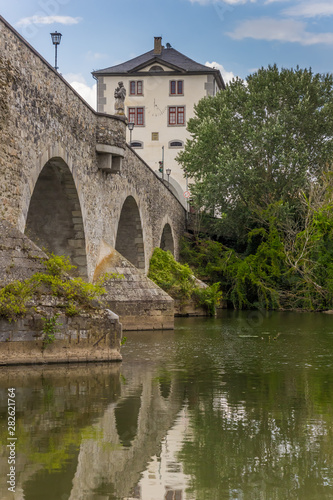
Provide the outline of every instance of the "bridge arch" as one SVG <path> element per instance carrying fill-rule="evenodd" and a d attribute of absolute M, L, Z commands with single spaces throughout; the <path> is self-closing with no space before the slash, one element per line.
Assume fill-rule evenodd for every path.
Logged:
<path fill-rule="evenodd" d="M 128 196 L 125 200 L 122 207 L 118 225 L 115 248 L 118 252 L 136 267 L 139 269 L 145 270 L 145 256 L 142 220 L 137 202 L 136 201 L 133 196 Z"/>
<path fill-rule="evenodd" d="M 161 234 L 160 243 L 160 248 L 165 251 L 169 251 L 174 255 L 175 251 L 173 234 L 171 226 L 168 221 L 161 227 L 163 227 L 162 236 Z"/>
<path fill-rule="evenodd" d="M 47 160 L 37 176 L 29 202 L 26 218 L 25 231 L 29 238 L 39 246 L 44 247 L 49 251 L 59 255 L 67 255 L 73 264 L 77 266 L 77 275 L 87 278 L 87 263 L 85 235 L 80 201 L 72 173 L 64 159 L 58 156 L 54 156 Z"/>

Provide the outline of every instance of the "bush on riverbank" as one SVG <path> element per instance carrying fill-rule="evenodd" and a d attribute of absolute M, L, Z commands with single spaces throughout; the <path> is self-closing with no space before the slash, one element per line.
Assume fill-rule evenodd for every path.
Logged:
<path fill-rule="evenodd" d="M 303 213 L 299 214 L 298 218 L 281 220 L 276 214 L 279 208 L 276 204 L 270 206 L 264 215 L 267 223 L 248 232 L 247 247 L 242 254 L 216 241 L 196 238 L 192 242 L 184 241 L 182 251 L 182 257 L 195 271 L 198 276 L 212 283 L 219 281 L 224 296 L 236 309 L 249 308 L 318 310 L 333 309 L 333 213 L 332 190 L 325 186 L 314 186 L 312 193 L 307 197 L 303 194 Z"/>
<path fill-rule="evenodd" d="M 175 260 L 171 252 L 166 252 L 159 248 L 155 248 L 154 252 L 150 261 L 150 265 L 148 277 L 169 294 L 173 298 L 185 302 L 190 299 L 199 306 L 204 307 L 210 315 L 214 315 L 216 306 L 218 306 L 222 297 L 221 291 L 219 289 L 219 283 L 215 283 L 207 288 L 200 288 L 193 272 L 187 264 L 181 264 Z"/>

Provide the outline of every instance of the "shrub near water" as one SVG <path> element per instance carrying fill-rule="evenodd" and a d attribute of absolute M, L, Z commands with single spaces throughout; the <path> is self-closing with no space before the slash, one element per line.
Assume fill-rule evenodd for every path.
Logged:
<path fill-rule="evenodd" d="M 222 295 L 219 289 L 219 283 L 215 283 L 214 285 L 207 288 L 199 288 L 196 283 L 196 279 L 193 272 L 187 264 L 183 265 L 175 260 L 171 252 L 166 252 L 159 248 L 155 248 L 154 252 L 150 261 L 150 265 L 148 277 L 164 290 L 173 298 L 179 300 L 184 303 L 190 299 L 206 309 L 213 316 L 215 312 L 215 308 L 220 302 Z"/>
<path fill-rule="evenodd" d="M 195 269 L 198 276 L 208 278 L 210 282 L 219 281 L 226 300 L 230 301 L 236 309 L 251 308 L 318 310 L 333 309 L 333 204 L 330 190 L 325 195 L 324 200 L 314 201 L 304 197 L 305 213 L 302 230 L 283 223 L 271 215 L 265 227 L 254 229 L 248 233 L 248 251 L 241 254 L 216 241 L 199 239 L 183 242 L 182 257 Z"/>
<path fill-rule="evenodd" d="M 88 308 L 93 308 L 93 300 L 99 302 L 101 297 L 107 292 L 102 285 L 108 280 L 121 277 L 120 275 L 112 274 L 105 274 L 94 284 L 85 282 L 82 278 L 73 278 L 66 274 L 76 267 L 71 265 L 68 257 L 52 255 L 47 259 L 43 260 L 46 269 L 46 273 L 36 273 L 26 280 L 13 282 L 0 289 L 0 316 L 11 321 L 25 314 L 27 310 L 27 304 L 32 297 L 47 294 L 64 299 L 65 304 L 65 313 L 69 316 L 79 314 L 81 310 Z"/>

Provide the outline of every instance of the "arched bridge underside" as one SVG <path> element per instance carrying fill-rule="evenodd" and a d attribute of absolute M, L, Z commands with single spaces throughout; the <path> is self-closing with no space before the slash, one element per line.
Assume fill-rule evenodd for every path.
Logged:
<path fill-rule="evenodd" d="M 154 173 L 125 143 L 126 124 L 123 118 L 95 113 L 67 83 L 4 19 L 0 17 L 0 182 L 1 216 L 23 231 L 40 246 L 58 254 L 67 255 L 77 267 L 79 274 L 91 280 L 99 263 L 115 249 L 136 267 L 147 272 L 151 255 L 155 246 L 171 250 L 177 258 L 179 238 L 184 231 L 185 211 L 176 198 Z"/>

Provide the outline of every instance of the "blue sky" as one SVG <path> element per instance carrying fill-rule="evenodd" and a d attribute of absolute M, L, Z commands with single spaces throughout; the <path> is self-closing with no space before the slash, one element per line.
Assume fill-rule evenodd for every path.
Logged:
<path fill-rule="evenodd" d="M 95 105 L 95 84 L 90 71 L 118 64 L 152 49 L 154 36 L 163 36 L 163 45 L 168 42 L 176 49 L 202 64 L 209 64 L 219 67 L 227 80 L 234 75 L 243 78 L 260 67 L 275 63 L 280 67 L 312 67 L 313 71 L 323 73 L 332 72 L 333 34 L 333 0 L 312 1 L 306 0 L 117 0 L 0 0 L 0 13 L 46 59 L 54 65 L 54 48 L 51 42 L 50 32 L 56 30 L 64 35 L 58 52 L 59 71 L 87 100 L 90 104 Z"/>

